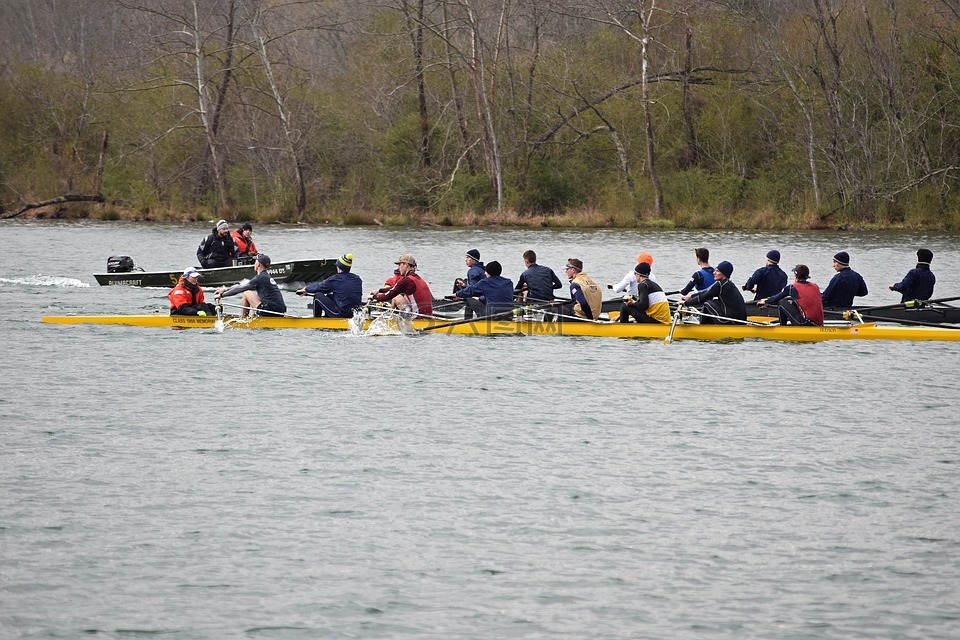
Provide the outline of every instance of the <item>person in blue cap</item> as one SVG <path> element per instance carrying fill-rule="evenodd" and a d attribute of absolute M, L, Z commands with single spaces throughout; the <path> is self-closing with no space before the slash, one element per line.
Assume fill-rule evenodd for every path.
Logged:
<path fill-rule="evenodd" d="M 733 265 L 727 261 L 722 261 L 717 266 L 714 272 L 715 281 L 709 288 L 691 295 L 685 295 L 680 298 L 680 303 L 687 306 L 696 306 L 703 305 L 701 320 L 701 324 L 731 324 L 735 321 L 746 321 L 747 315 L 745 303 L 741 292 L 730 279 L 733 271 Z"/>
<path fill-rule="evenodd" d="M 911 269 L 899 283 L 890 284 L 888 289 L 901 293 L 901 302 L 906 302 L 912 300 L 928 300 L 932 298 L 936 279 L 930 268 L 933 254 L 929 249 L 924 248 L 917 250 L 917 263 L 915 268 Z"/>
<path fill-rule="evenodd" d="M 741 288 L 754 294 L 754 300 L 765 299 L 782 291 L 787 285 L 787 274 L 779 267 L 780 251 L 773 249 L 766 253 L 764 266 L 756 270 Z"/>
<path fill-rule="evenodd" d="M 868 294 L 867 286 L 863 278 L 849 266 L 850 262 L 849 254 L 845 251 L 840 251 L 833 257 L 833 268 L 837 271 L 822 293 L 822 302 L 824 307 L 831 308 L 848 308 L 853 306 L 853 301 L 856 296 L 862 297 Z"/>
<path fill-rule="evenodd" d="M 357 275 L 352 273 L 353 256 L 350 252 L 339 257 L 336 264 L 337 273 L 320 282 L 309 285 L 297 291 L 297 295 L 302 296 L 312 294 L 314 298 L 313 307 L 313 317 L 333 317 L 348 318 L 353 316 L 354 311 L 363 305 L 363 290 L 362 279 Z"/>

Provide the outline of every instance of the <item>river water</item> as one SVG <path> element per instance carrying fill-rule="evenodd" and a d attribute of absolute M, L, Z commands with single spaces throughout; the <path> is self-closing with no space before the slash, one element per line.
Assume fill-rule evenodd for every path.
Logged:
<path fill-rule="evenodd" d="M 15 221 L 0 224 L 0 374 L 0 638 L 603 638 L 960 638 L 960 438 L 956 424 L 960 345 L 904 342 L 711 343 L 502 336 L 369 337 L 298 330 L 215 332 L 40 323 L 41 314 L 143 312 L 166 308 L 165 291 L 98 286 L 93 277 L 113 254 L 132 255 L 146 270 L 189 267 L 206 225 Z M 710 246 L 715 263 L 731 259 L 739 284 L 762 263 L 767 248 L 780 248 L 785 268 L 804 261 L 821 287 L 828 283 L 832 254 L 846 248 L 871 289 L 865 305 L 897 302 L 885 287 L 909 270 L 919 245 L 933 249 L 939 297 L 960 293 L 958 238 L 886 234 L 372 229 L 257 225 L 254 240 L 275 260 L 337 256 L 349 250 L 368 289 L 380 285 L 400 252 L 413 252 L 438 297 L 465 270 L 461 256 L 474 246 L 515 280 L 528 247 L 559 272 L 567 257 L 580 257 L 598 282 L 617 282 L 644 249 L 655 255 L 654 273 L 667 290 L 679 288 L 695 269 L 692 248 Z M 286 292 L 291 313 L 306 314 L 303 300 Z"/>

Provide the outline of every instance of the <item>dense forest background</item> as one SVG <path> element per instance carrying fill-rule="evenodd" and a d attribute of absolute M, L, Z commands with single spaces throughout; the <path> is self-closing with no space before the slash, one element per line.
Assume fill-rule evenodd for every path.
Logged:
<path fill-rule="evenodd" d="M 257 220 L 466 224 L 534 224 L 770 228 L 893 227 L 960 230 L 960 0 L 2 0 L 0 18 L 0 218 L 20 215 Z"/>

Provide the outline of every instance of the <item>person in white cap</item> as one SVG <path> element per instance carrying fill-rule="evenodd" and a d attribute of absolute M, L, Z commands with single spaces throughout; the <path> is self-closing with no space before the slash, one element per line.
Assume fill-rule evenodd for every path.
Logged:
<path fill-rule="evenodd" d="M 216 310 L 214 305 L 205 302 L 203 290 L 198 283 L 198 279 L 202 277 L 198 271 L 191 267 L 184 271 L 177 284 L 168 294 L 170 306 L 170 315 L 182 315 L 203 316 L 215 314 Z"/>
<path fill-rule="evenodd" d="M 197 258 L 202 268 L 228 267 L 233 265 L 238 256 L 238 249 L 230 234 L 229 224 L 221 219 L 212 230 L 210 234 L 203 239 L 197 250 Z"/>

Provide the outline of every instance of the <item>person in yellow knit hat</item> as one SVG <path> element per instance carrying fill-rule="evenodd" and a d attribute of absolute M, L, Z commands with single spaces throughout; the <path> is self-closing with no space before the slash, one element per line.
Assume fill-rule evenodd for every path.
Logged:
<path fill-rule="evenodd" d="M 322 316 L 348 318 L 353 316 L 354 310 L 363 305 L 363 290 L 362 279 L 351 271 L 353 264 L 353 255 L 348 253 L 337 258 L 337 273 L 320 282 L 309 285 L 297 291 L 297 295 L 303 296 L 311 293 L 314 298 L 313 307 L 314 317 Z"/>

